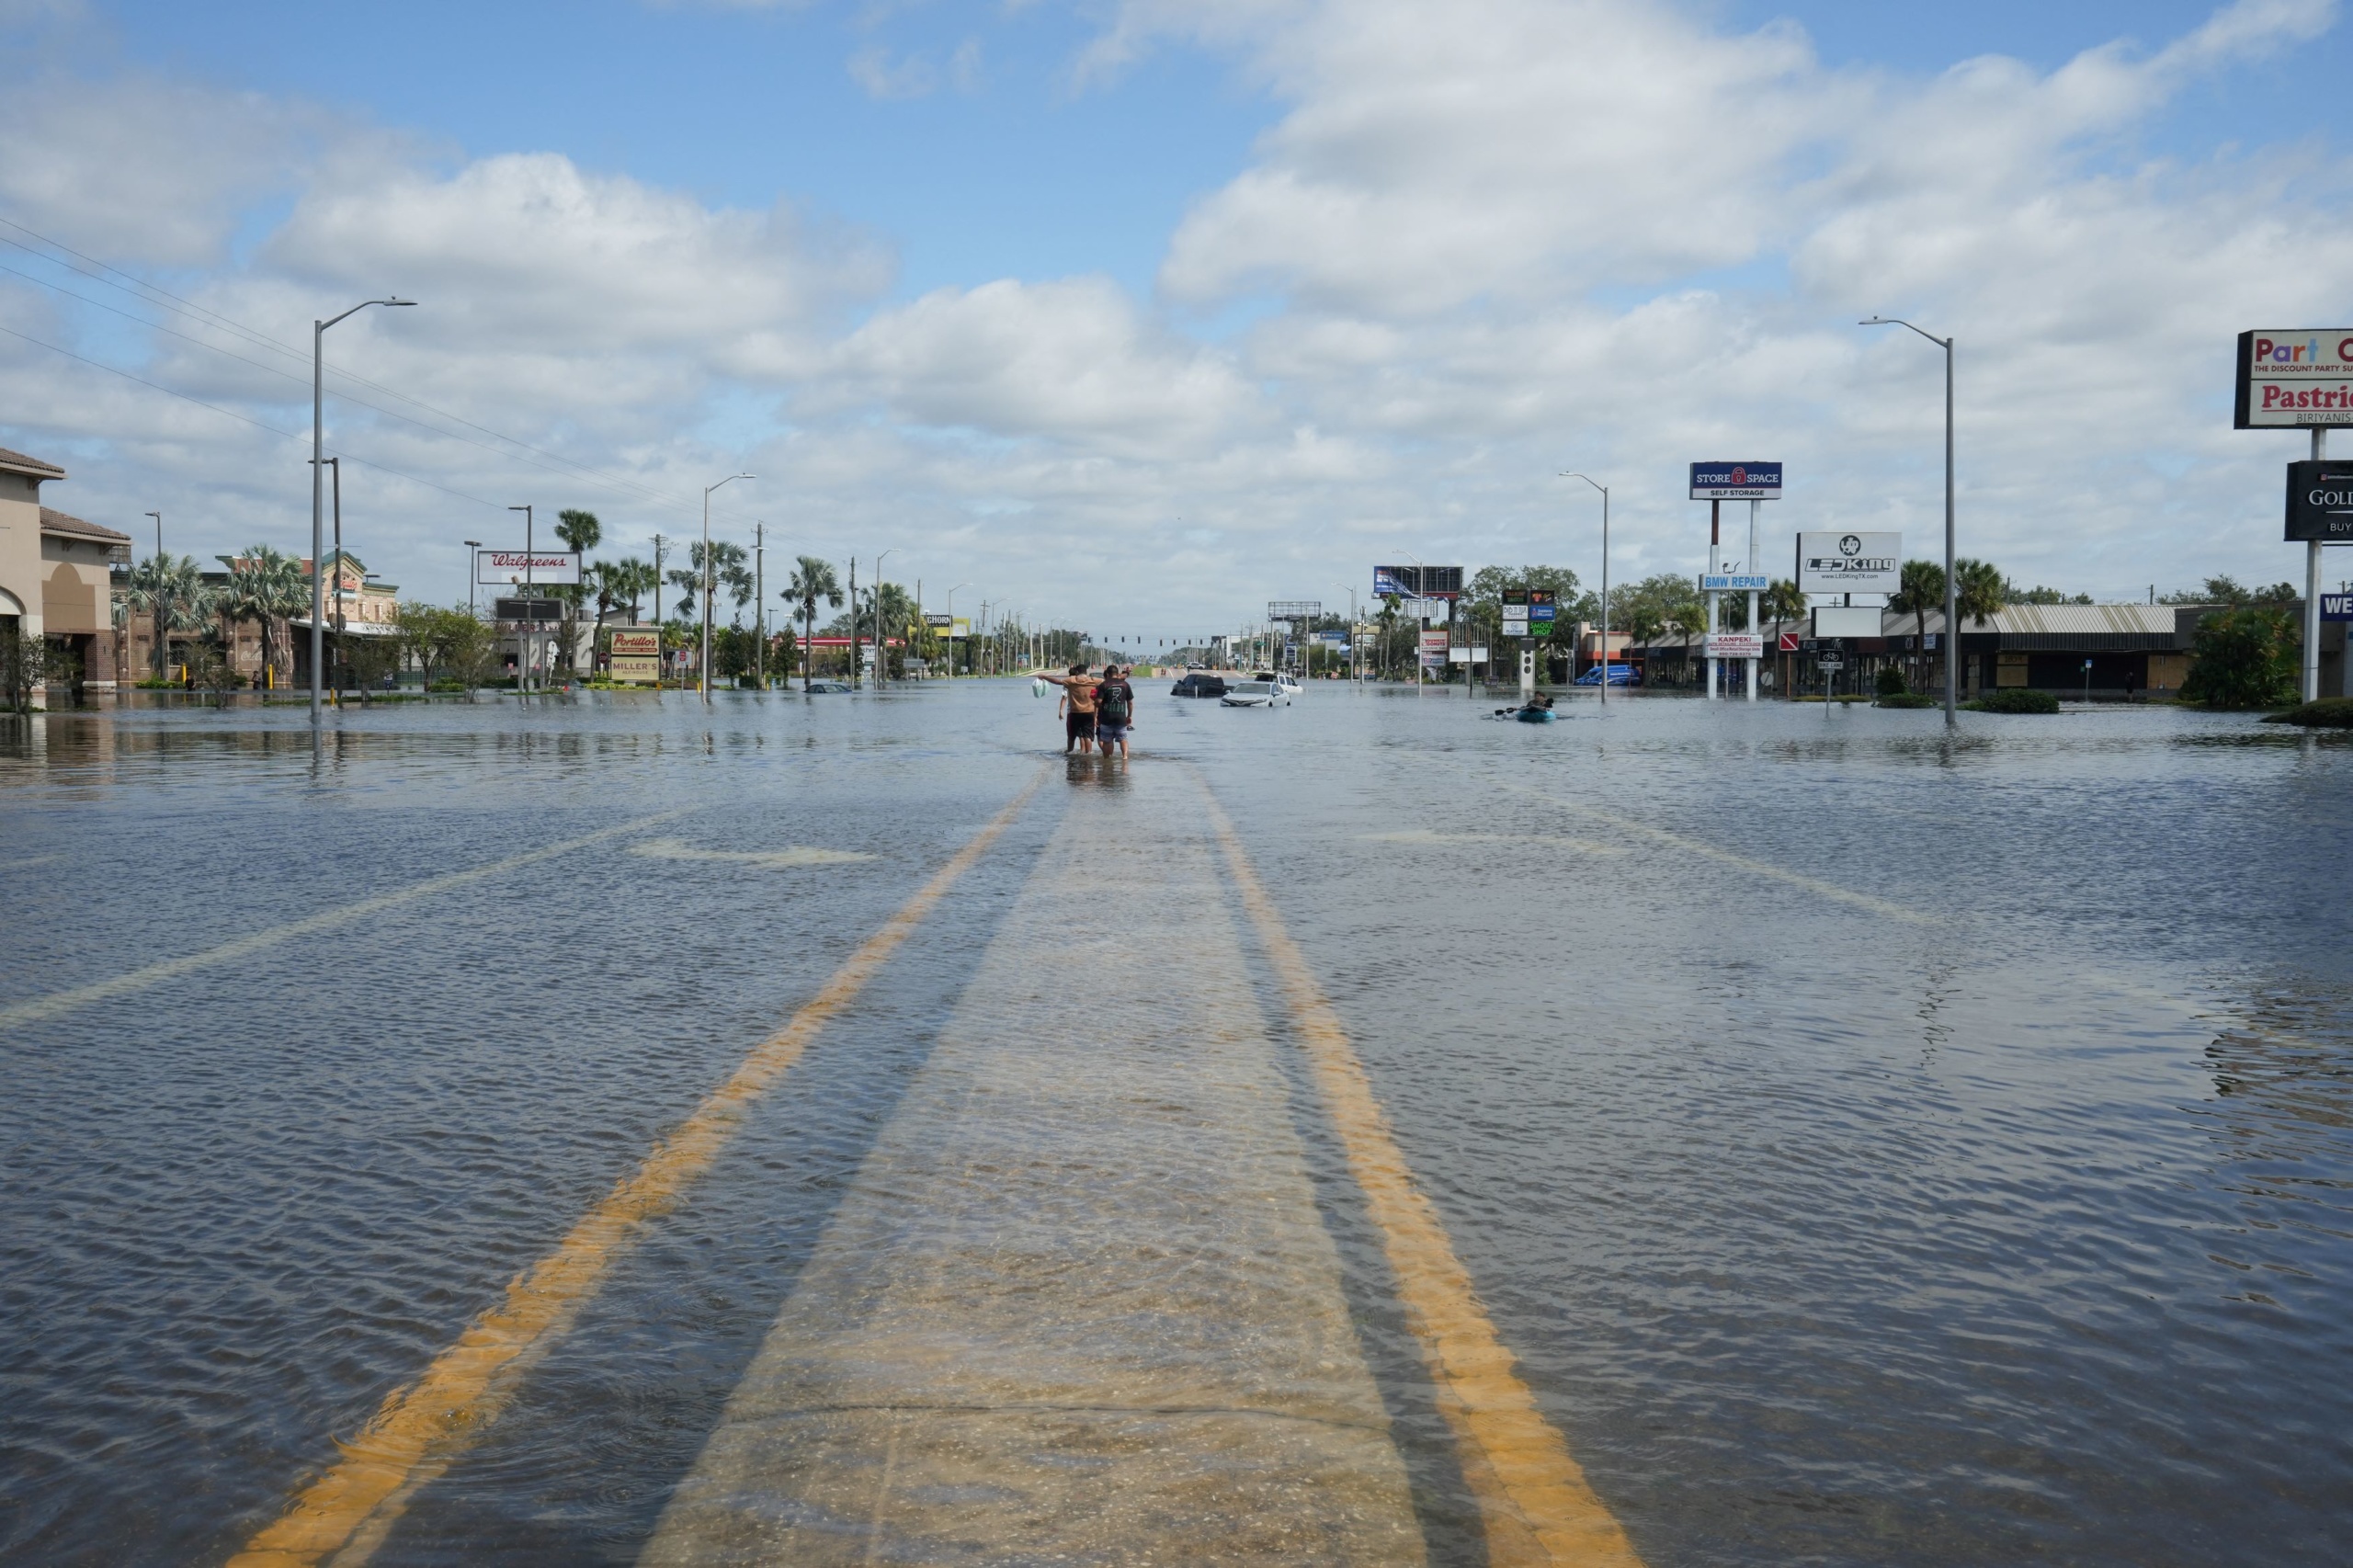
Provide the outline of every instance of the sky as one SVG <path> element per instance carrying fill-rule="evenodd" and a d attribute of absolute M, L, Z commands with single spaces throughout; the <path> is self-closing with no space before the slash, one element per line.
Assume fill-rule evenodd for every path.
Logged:
<path fill-rule="evenodd" d="M 1604 0 L 583 0 L 557 5 L 0 0 L 16 80 L 0 107 L 0 442 L 65 466 L 48 504 L 111 527 L 204 560 L 258 542 L 308 553 L 309 322 L 390 292 L 418 306 L 360 312 L 327 335 L 327 449 L 342 457 L 347 542 L 407 597 L 463 600 L 467 540 L 519 546 L 518 506 L 595 510 L 610 556 L 699 533 L 705 484 L 748 470 L 711 498 L 713 534 L 748 544 L 761 524 L 779 584 L 801 552 L 922 585 L 926 603 L 1146 639 L 1233 630 L 1277 599 L 1363 600 L 1377 562 L 1602 567 L 1598 497 L 1563 469 L 1609 484 L 1612 580 L 1704 565 L 1708 507 L 1686 495 L 1691 460 L 1781 459 L 1786 497 L 1763 507 L 1764 565 L 1784 574 L 1797 528 L 1900 528 L 1909 554 L 1942 553 L 1942 353 L 1913 334 L 1855 324 L 1883 312 L 1956 338 L 1959 548 L 2029 583 L 2133 600 L 2225 572 L 2254 582 L 2302 577 L 2280 532 L 2280 469 L 2304 439 L 2229 428 L 2231 347 L 2241 329 L 2353 324 L 2353 165 L 2326 103 L 2353 62 L 2336 0 L 1949 6 Z"/>

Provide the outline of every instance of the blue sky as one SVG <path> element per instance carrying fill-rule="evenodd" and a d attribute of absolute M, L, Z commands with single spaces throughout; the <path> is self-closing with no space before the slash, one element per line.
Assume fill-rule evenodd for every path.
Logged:
<path fill-rule="evenodd" d="M 1359 574 L 1374 557 L 1596 561 L 1592 527 L 1551 487 L 1560 466 L 1607 463 L 1622 477 L 1619 575 L 1691 566 L 1688 506 L 1672 482 L 1689 458 L 1780 449 L 1793 465 L 1787 526 L 1898 526 L 1927 538 L 1937 470 L 1933 368 L 1850 324 L 1873 310 L 1919 313 L 1962 335 L 1964 517 L 2012 574 L 2117 596 L 2217 571 L 2283 576 L 2268 477 L 2283 439 L 2217 429 L 2230 333 L 2256 317 L 2353 316 L 2343 133 L 2307 107 L 2353 60 L 2330 0 L 1946 6 L 1555 0 L 1292 4 L 462 5 L 89 4 L 0 6 L 32 87 L 0 107 L 0 212 L 293 343 L 324 296 L 398 288 L 426 308 L 338 330 L 337 357 L 376 380 L 598 472 L 585 488 L 340 403 L 338 442 L 420 485 L 367 495 L 387 566 L 447 601 L 447 536 L 483 528 L 448 494 L 607 506 L 623 549 L 674 523 L 707 472 L 758 467 L 763 487 L 729 502 L 730 526 L 789 512 L 813 549 L 836 557 L 895 541 L 927 577 L 1017 582 L 1038 613 L 1214 616 Z M 219 549 L 308 525 L 301 470 L 263 437 L 38 349 L 0 344 L 12 381 L 41 394 L 0 411 L 0 441 L 76 457 L 72 505 L 102 520 L 164 502 Z M 7 285 L 0 322 L 286 428 L 307 415 L 268 381 L 28 285 Z M 1107 529 L 1147 537 L 1182 515 L 1146 585 L 1089 552 Z M 1235 551 L 1265 560 L 1266 585 L 1233 583 Z M 1083 69 L 1110 38 L 1131 41 L 1116 69 Z"/>

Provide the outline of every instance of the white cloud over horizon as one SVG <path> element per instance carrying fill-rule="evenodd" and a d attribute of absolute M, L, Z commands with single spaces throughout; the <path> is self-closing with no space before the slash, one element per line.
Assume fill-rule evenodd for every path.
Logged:
<path fill-rule="evenodd" d="M 1962 540 L 2020 579 L 2120 596 L 2220 572 L 2283 577 L 2275 465 L 2302 451 L 2228 427 L 2228 349 L 2238 329 L 2346 314 L 2353 163 L 2326 141 L 2161 159 L 2137 147 L 2180 94 L 2334 26 L 2330 0 L 2243 0 L 2154 51 L 2105 44 L 2047 72 L 1989 56 L 1928 76 L 1825 65 L 1796 26 L 1726 33 L 1692 11 L 1620 0 L 1466 0 L 1447 8 L 1364 0 L 1347 6 L 1125 6 L 1071 69 L 1086 92 L 1109 92 L 1155 49 L 1209 50 L 1281 107 L 1246 161 L 1171 227 L 1153 298 L 1097 274 L 980 278 L 901 298 L 893 237 L 778 195 L 758 210 L 600 170 L 558 150 L 462 155 L 419 128 L 383 130 L 321 107 L 135 74 L 43 80 L 0 106 L 0 214 L 274 337 L 291 357 L 139 306 L 138 311 L 272 367 L 244 365 L 0 274 L 0 324 L 290 431 L 307 429 L 307 321 L 352 299 L 394 290 L 425 304 L 354 317 L 331 335 L 331 363 L 434 405 L 346 388 L 418 424 L 331 399 L 333 444 L 471 498 L 381 475 L 346 474 L 361 555 L 438 598 L 464 592 L 457 540 L 503 527 L 508 500 L 595 507 L 623 551 L 690 520 L 702 483 L 742 466 L 763 477 L 722 494 L 729 528 L 764 517 L 788 552 L 897 551 L 891 569 L 1081 624 L 1191 631 L 1233 625 L 1269 597 L 1326 595 L 1381 557 L 1563 562 L 1597 576 L 1593 506 L 1553 476 L 1579 466 L 1614 482 L 1613 577 L 1698 566 L 1705 511 L 1680 495 L 1689 460 L 1784 457 L 1791 498 L 1766 509 L 1771 540 L 1799 526 L 1895 525 L 1926 554 L 1941 522 L 1941 365 L 1928 344 L 1859 318 L 1900 313 L 1958 337 Z M 180 549 L 302 542 L 309 515 L 301 447 L 4 335 L 6 437 L 73 470 L 51 504 L 117 526 L 162 502 Z M 905 56 L 872 55 L 877 97 L 912 97 L 956 78 Z M 126 297 L 14 252 L 0 260 L 126 308 Z"/>

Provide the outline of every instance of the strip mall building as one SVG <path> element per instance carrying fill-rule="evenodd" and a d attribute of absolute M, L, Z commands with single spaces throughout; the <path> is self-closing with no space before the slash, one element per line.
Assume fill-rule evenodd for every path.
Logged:
<path fill-rule="evenodd" d="M 111 574 L 114 563 L 130 560 L 130 536 L 41 506 L 40 485 L 67 478 L 61 466 L 0 448 L 0 636 L 37 636 L 61 655 L 85 687 L 111 692 L 117 681 Z M 30 696 L 33 706 L 46 707 L 46 695 L 37 687 Z"/>

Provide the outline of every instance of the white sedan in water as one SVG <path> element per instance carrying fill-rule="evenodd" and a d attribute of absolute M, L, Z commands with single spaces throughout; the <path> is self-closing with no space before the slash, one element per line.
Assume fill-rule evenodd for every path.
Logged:
<path fill-rule="evenodd" d="M 1219 700 L 1225 706 L 1262 708 L 1291 704 L 1293 689 L 1272 678 L 1254 678 L 1230 684 Z"/>

